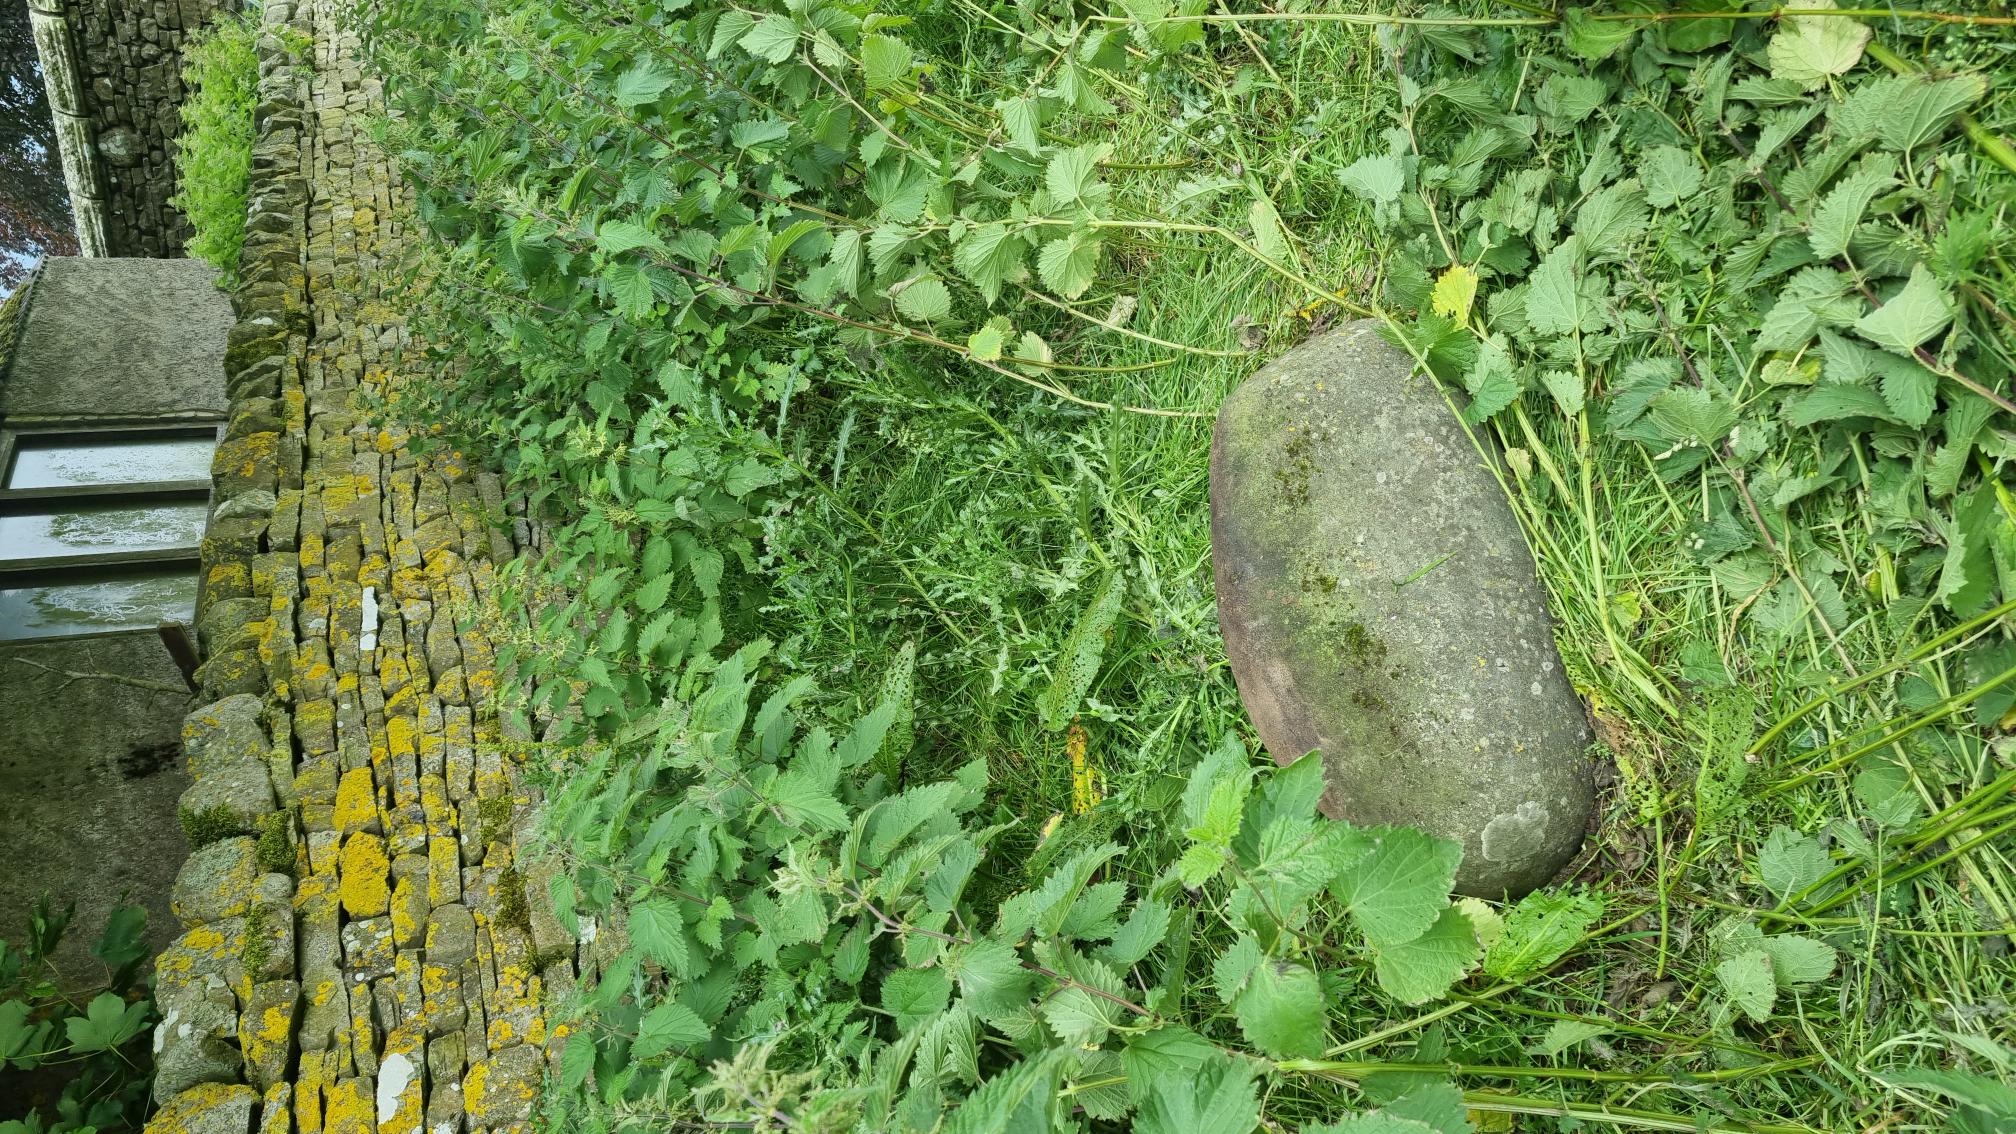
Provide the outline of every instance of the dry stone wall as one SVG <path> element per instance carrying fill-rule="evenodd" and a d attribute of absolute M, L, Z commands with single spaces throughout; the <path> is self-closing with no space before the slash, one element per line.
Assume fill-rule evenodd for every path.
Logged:
<path fill-rule="evenodd" d="M 176 186 L 172 144 L 180 132 L 180 108 L 185 94 L 181 76 L 184 43 L 219 13 L 237 10 L 238 0 L 28 0 L 82 247 L 91 256 L 178 257 L 190 233 L 187 221 L 167 203 Z"/>
<path fill-rule="evenodd" d="M 516 866 L 516 836 L 532 804 L 491 709 L 497 663 L 480 623 L 498 564 L 517 552 L 497 482 L 450 454 L 420 455 L 367 414 L 400 375 L 403 326 L 389 301 L 407 206 L 388 161 L 369 143 L 364 120 L 379 96 L 377 81 L 362 74 L 331 0 L 266 0 L 267 31 L 290 27 L 314 43 L 313 67 L 290 64 L 274 35 L 262 36 L 262 86 L 239 310 L 225 362 L 233 410 L 214 470 L 218 505 L 205 546 L 199 616 L 205 705 L 189 716 L 183 737 L 194 782 L 182 810 L 211 840 L 192 854 L 175 886 L 174 909 L 187 931 L 158 961 L 158 1111 L 147 1134 L 453 1134 L 522 1130 L 561 1031 L 548 1028 L 543 1003 L 573 984 L 578 943 L 564 936 Z"/>

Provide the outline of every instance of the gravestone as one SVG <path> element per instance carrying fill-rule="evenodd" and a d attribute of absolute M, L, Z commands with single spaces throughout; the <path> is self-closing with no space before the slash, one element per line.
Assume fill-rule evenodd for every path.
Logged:
<path fill-rule="evenodd" d="M 1379 337 L 1377 322 L 1362 321 L 1313 339 L 1258 372 L 1225 401 L 1217 421 L 1210 471 L 1213 553 L 1221 626 L 1241 697 L 1272 757 L 1285 765 L 1315 750 L 1325 762 L 1325 813 L 1363 825 L 1410 825 L 1463 843 L 1459 891 L 1496 898 L 1521 894 L 1547 881 L 1576 853 L 1594 803 L 1586 717 L 1559 658 L 1543 591 L 1517 519 L 1473 442 L 1432 382 L 1411 377 L 1411 359 Z"/>

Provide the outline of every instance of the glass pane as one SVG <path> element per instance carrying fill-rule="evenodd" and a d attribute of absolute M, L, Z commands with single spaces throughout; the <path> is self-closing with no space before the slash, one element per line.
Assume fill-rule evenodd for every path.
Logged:
<path fill-rule="evenodd" d="M 208 506 L 199 500 L 144 506 L 128 504 L 85 505 L 57 513 L 0 515 L 0 561 L 99 552 L 123 552 L 198 545 L 202 536 Z"/>
<path fill-rule="evenodd" d="M 166 618 L 192 622 L 197 589 L 197 574 L 185 570 L 142 574 L 121 578 L 0 590 L 0 640 L 152 627 Z"/>
<path fill-rule="evenodd" d="M 214 435 L 123 439 L 109 435 L 86 442 L 66 441 L 39 441 L 31 436 L 19 437 L 14 462 L 4 487 L 19 489 L 183 480 L 208 481 L 215 445 Z"/>

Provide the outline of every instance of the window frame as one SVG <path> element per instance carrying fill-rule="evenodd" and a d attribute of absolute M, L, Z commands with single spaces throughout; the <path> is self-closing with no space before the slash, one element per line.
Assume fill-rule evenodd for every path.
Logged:
<path fill-rule="evenodd" d="M 68 441 L 84 444 L 107 440 L 184 439 L 203 438 L 221 446 L 226 424 L 212 419 L 184 421 L 22 423 L 0 427 L 0 515 L 61 512 L 64 504 L 128 504 L 139 506 L 202 501 L 207 512 L 214 498 L 212 478 L 17 489 L 4 487 L 22 442 Z M 143 571 L 187 564 L 191 573 L 200 570 L 201 538 L 197 542 L 167 547 L 0 559 L 0 590 L 113 578 L 137 568 Z M 9 645 L 144 632 L 145 627 L 123 627 L 64 634 L 8 634 L 0 628 L 0 644 Z"/>

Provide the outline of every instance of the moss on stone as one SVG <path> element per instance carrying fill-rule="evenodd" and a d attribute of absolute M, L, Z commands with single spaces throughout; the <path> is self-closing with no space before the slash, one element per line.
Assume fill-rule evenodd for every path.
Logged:
<path fill-rule="evenodd" d="M 512 816 L 512 806 L 509 799 L 499 796 L 478 800 L 479 834 L 482 843 L 485 848 L 504 837 L 508 832 Z"/>
<path fill-rule="evenodd" d="M 273 812 L 261 820 L 256 857 L 260 868 L 266 872 L 293 875 L 296 864 L 296 851 L 291 835 L 293 815 L 291 811 Z"/>
<path fill-rule="evenodd" d="M 241 960 L 246 973 L 262 972 L 271 958 L 271 941 L 266 923 L 268 910 L 265 906 L 255 903 L 245 917 L 244 939 Z"/>
<path fill-rule="evenodd" d="M 531 932 L 530 910 L 526 899 L 523 877 L 514 866 L 507 866 L 500 871 L 497 881 L 497 920 L 499 924 L 518 928 L 529 936 Z"/>
<path fill-rule="evenodd" d="M 249 833 L 236 812 L 227 804 L 220 803 L 206 808 L 196 809 L 185 807 L 179 809 L 179 819 L 191 850 L 196 850 L 224 839 Z"/>

